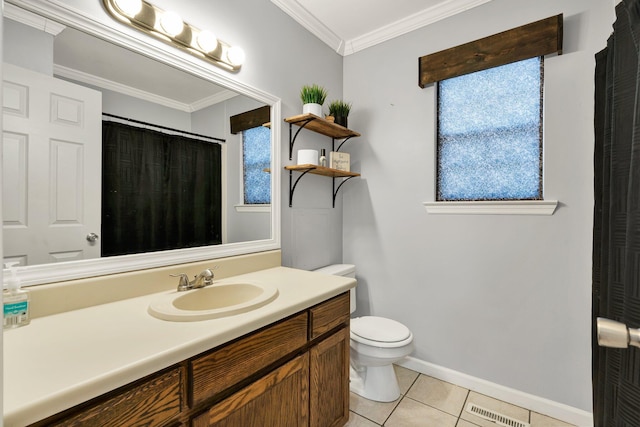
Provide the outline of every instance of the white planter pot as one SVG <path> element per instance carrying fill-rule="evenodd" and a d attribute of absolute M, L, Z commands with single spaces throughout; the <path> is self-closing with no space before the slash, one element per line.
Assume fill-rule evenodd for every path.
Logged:
<path fill-rule="evenodd" d="M 322 105 L 315 103 L 311 103 L 307 104 L 303 104 L 303 114 L 305 114 L 309 113 L 322 118 L 323 117 L 322 106 Z"/>

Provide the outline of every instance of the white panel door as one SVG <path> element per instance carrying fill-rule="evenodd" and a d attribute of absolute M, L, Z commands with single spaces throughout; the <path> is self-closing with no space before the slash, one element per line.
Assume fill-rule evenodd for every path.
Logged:
<path fill-rule="evenodd" d="M 3 234 L 5 261 L 19 261 L 21 266 L 100 257 L 100 242 L 88 238 L 91 234 L 100 235 L 101 203 L 101 92 L 5 63 L 3 69 Z"/>

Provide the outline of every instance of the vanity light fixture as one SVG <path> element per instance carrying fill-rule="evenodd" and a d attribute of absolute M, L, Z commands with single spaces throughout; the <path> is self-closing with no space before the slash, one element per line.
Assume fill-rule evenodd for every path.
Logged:
<path fill-rule="evenodd" d="M 184 23 L 182 19 L 176 12 L 170 11 L 166 11 L 161 14 L 160 25 L 167 35 L 174 37 L 182 33 L 184 29 Z"/>
<path fill-rule="evenodd" d="M 115 3 L 119 10 L 121 10 L 126 16 L 130 18 L 135 16 L 141 11 L 142 7 L 142 0 L 115 0 Z"/>
<path fill-rule="evenodd" d="M 143 0 L 102 0 L 106 9 L 112 17 L 143 32 L 151 35 L 176 46 L 198 57 L 234 72 L 239 69 L 245 60 L 245 52 L 239 47 L 230 45 L 218 39 L 211 31 L 199 29 L 183 21 L 181 17 L 174 11 L 165 11 Z"/>

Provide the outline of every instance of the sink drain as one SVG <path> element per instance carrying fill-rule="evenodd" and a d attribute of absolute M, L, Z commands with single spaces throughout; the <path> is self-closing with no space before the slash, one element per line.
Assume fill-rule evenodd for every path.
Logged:
<path fill-rule="evenodd" d="M 530 427 L 530 424 L 518 420 L 499 413 L 495 411 L 483 408 L 473 403 L 469 403 L 466 408 L 467 412 L 480 417 L 494 422 L 502 426 L 509 427 Z"/>

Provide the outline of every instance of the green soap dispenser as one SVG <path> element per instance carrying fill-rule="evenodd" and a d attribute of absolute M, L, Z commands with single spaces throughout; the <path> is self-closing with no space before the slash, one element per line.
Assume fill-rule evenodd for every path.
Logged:
<path fill-rule="evenodd" d="M 20 289 L 21 284 L 17 274 L 15 266 L 19 262 L 10 262 L 5 264 L 6 268 L 10 270 L 11 277 L 6 282 L 7 288 L 3 292 L 3 329 L 15 328 L 30 324 L 30 296 L 28 291 Z"/>

